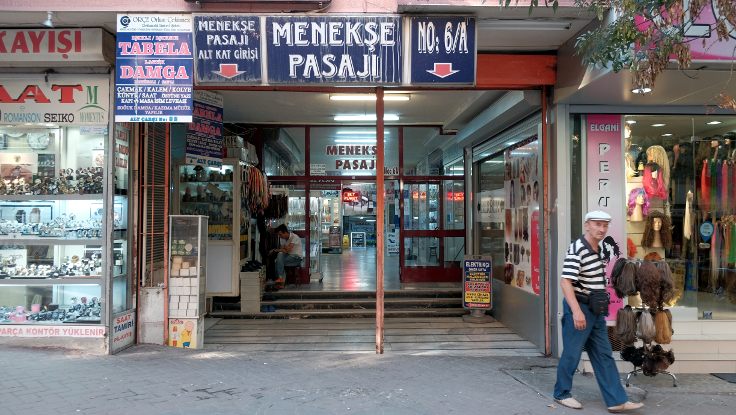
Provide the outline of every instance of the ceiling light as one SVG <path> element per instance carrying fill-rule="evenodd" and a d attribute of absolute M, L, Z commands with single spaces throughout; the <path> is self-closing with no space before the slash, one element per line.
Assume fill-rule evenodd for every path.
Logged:
<path fill-rule="evenodd" d="M 338 115 L 334 116 L 334 121 L 376 121 L 377 119 L 375 114 L 353 114 L 351 115 Z M 384 121 L 398 121 L 400 117 L 396 114 L 384 114 Z"/>
<path fill-rule="evenodd" d="M 633 88 L 631 91 L 632 93 L 637 94 L 646 94 L 652 92 L 652 89 L 649 87 L 640 87 L 638 88 Z"/>
<path fill-rule="evenodd" d="M 328 98 L 332 101 L 376 101 L 376 94 L 330 94 Z M 383 100 L 386 101 L 408 101 L 412 98 L 407 94 L 385 94 Z"/>
<path fill-rule="evenodd" d="M 53 28 L 54 26 L 53 17 L 53 13 L 52 11 L 48 11 L 47 14 L 47 19 L 42 22 L 41 24 L 46 27 L 49 28 Z"/>
<path fill-rule="evenodd" d="M 705 124 L 709 125 L 718 125 L 722 123 L 721 121 L 713 120 L 715 121 L 710 121 Z"/>
<path fill-rule="evenodd" d="M 358 144 L 369 143 L 375 144 L 377 139 L 373 138 L 338 138 L 333 141 L 336 143 L 349 143 Z"/>
<path fill-rule="evenodd" d="M 481 19 L 478 23 L 478 28 L 482 29 L 505 30 L 525 30 L 534 31 L 557 30 L 569 30 L 572 24 L 570 21 L 560 20 L 525 19 L 524 19 Z"/>
<path fill-rule="evenodd" d="M 650 125 L 653 127 L 662 127 L 666 125 L 667 124 L 661 123 L 657 123 Z"/>
<path fill-rule="evenodd" d="M 369 222 L 376 222 L 376 219 L 367 219 L 364 221 Z"/>
<path fill-rule="evenodd" d="M 511 146 L 515 145 L 517 143 L 514 141 L 509 141 L 511 142 L 507 142 L 506 145 Z"/>
<path fill-rule="evenodd" d="M 638 122 L 635 120 L 626 120 L 625 122 L 628 124 L 635 124 Z"/>
<path fill-rule="evenodd" d="M 368 129 L 364 130 L 340 130 L 335 133 L 338 135 L 369 135 L 375 137 L 375 130 L 373 129 Z M 390 131 L 385 131 L 384 134 L 386 136 L 390 135 Z"/>
<path fill-rule="evenodd" d="M 661 135 L 664 137 L 669 137 L 673 135 L 672 133 L 665 133 Z"/>

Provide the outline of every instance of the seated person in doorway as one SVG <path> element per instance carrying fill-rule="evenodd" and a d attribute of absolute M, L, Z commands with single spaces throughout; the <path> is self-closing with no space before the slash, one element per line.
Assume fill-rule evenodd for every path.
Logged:
<path fill-rule="evenodd" d="M 274 259 L 277 277 L 276 282 L 277 287 L 284 285 L 286 277 L 285 270 L 285 266 L 300 266 L 302 262 L 302 245 L 301 240 L 298 235 L 289 231 L 285 224 L 277 226 L 276 231 L 279 237 L 280 248 L 271 250 L 269 258 L 273 258 L 275 253 L 275 259 Z"/>

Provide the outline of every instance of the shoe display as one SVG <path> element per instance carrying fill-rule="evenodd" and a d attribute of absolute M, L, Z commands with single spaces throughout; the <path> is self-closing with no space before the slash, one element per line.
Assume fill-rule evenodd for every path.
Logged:
<path fill-rule="evenodd" d="M 645 405 L 642 403 L 636 403 L 629 401 L 624 403 L 616 406 L 611 407 L 607 408 L 610 413 L 620 413 L 638 409 L 642 408 Z"/>
<path fill-rule="evenodd" d="M 568 397 L 570 398 L 560 399 L 555 399 L 555 401 L 561 405 L 573 409 L 582 409 L 583 407 L 581 403 L 574 398 L 572 397 Z"/>

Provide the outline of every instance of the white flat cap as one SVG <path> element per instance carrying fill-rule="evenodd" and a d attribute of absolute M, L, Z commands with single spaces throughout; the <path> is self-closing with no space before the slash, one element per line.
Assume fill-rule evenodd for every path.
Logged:
<path fill-rule="evenodd" d="M 589 211 L 585 216 L 585 221 L 593 220 L 610 222 L 612 219 L 611 215 L 605 212 L 601 211 Z"/>

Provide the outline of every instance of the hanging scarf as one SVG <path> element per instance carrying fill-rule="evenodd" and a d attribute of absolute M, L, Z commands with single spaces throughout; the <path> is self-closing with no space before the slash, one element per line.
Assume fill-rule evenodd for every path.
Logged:
<path fill-rule="evenodd" d="M 708 167 L 708 160 L 704 160 L 702 169 L 701 173 L 700 194 L 700 205 L 705 212 L 710 210 L 710 171 Z"/>
<path fill-rule="evenodd" d="M 686 198 L 685 213 L 683 224 L 683 236 L 685 240 L 690 240 L 692 236 L 692 229 L 691 204 L 693 197 L 692 192 L 688 191 Z"/>
<path fill-rule="evenodd" d="M 736 213 L 736 163 L 729 162 L 729 169 L 731 177 L 729 183 L 731 188 L 730 191 L 730 214 Z"/>
<path fill-rule="evenodd" d="M 708 289 L 712 292 L 714 291 L 716 286 L 720 264 L 720 259 L 718 253 L 720 249 L 721 242 L 719 236 L 721 224 L 715 221 L 713 223 L 714 227 L 714 231 L 712 237 L 710 249 L 710 262 L 709 285 Z"/>
<path fill-rule="evenodd" d="M 718 171 L 717 166 L 717 160 L 711 160 L 709 165 L 710 173 L 710 204 L 711 210 L 716 211 L 718 206 L 717 203 L 717 197 L 718 193 L 717 188 L 718 183 L 717 182 Z"/>
<path fill-rule="evenodd" d="M 720 185 L 721 195 L 721 209 L 724 214 L 728 212 L 729 200 L 729 183 L 730 185 L 729 176 L 729 168 L 728 163 L 724 161 L 721 167 L 721 181 Z"/>
<path fill-rule="evenodd" d="M 730 240 L 730 249 L 728 253 L 728 264 L 732 264 L 736 263 L 736 225 L 733 221 L 730 230 L 730 234 L 727 236 Z"/>
<path fill-rule="evenodd" d="M 667 200 L 667 191 L 664 182 L 662 172 L 658 171 L 660 167 L 655 163 L 647 163 L 644 170 L 643 184 L 647 195 L 651 198 L 658 198 L 663 200 Z M 658 173 L 656 178 L 653 177 L 653 171 Z"/>

